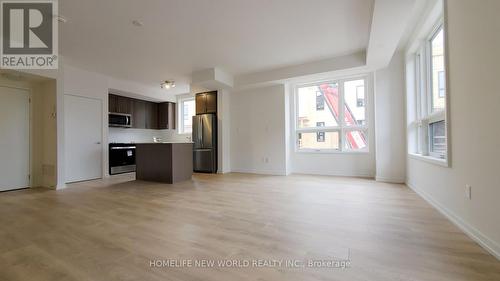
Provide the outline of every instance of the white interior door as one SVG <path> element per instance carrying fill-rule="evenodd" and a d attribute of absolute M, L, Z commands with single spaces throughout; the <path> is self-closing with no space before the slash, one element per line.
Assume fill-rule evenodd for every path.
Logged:
<path fill-rule="evenodd" d="M 0 191 L 30 187 L 29 173 L 30 175 L 30 106 L 29 101 L 30 95 L 27 90 L 6 87 L 0 86 Z"/>
<path fill-rule="evenodd" d="M 102 105 L 100 100 L 68 95 L 64 95 L 65 139 L 65 172 L 66 182 L 74 182 L 102 178 L 102 147 L 101 143 L 102 137 Z"/>

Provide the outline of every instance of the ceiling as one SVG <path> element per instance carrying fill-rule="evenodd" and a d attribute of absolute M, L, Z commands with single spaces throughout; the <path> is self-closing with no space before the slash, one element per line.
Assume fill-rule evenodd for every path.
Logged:
<path fill-rule="evenodd" d="M 192 72 L 216 66 L 233 75 L 241 75 L 351 54 L 367 49 L 372 16 L 373 0 L 149 0 L 145 1 L 129 0 L 63 0 L 59 2 L 59 12 L 68 22 L 60 24 L 60 52 L 70 63 L 88 70 L 96 71 L 115 77 L 149 84 L 168 79 L 189 83 Z M 139 20 L 144 26 L 134 26 L 132 20 Z"/>

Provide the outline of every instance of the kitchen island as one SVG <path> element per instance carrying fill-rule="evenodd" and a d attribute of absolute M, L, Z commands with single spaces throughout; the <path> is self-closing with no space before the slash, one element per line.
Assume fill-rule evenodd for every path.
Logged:
<path fill-rule="evenodd" d="M 190 180 L 193 172 L 193 143 L 173 143 L 140 143 L 136 144 L 136 179 L 140 180 L 161 182 L 170 184 L 183 181 Z"/>

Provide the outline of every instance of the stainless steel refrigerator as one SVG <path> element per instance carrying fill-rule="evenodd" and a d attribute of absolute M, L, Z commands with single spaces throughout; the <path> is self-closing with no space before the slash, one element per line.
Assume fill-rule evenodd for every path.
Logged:
<path fill-rule="evenodd" d="M 193 157 L 193 168 L 195 172 L 217 173 L 217 121 L 216 114 L 202 114 L 193 116 L 193 131 L 192 136 L 194 144 Z"/>

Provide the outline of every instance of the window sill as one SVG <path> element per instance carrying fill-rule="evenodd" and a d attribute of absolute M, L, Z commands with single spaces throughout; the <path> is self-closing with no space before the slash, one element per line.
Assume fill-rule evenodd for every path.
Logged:
<path fill-rule="evenodd" d="M 445 167 L 449 167 L 449 163 L 448 163 L 447 159 L 441 159 L 430 156 L 425 156 L 418 154 L 412 153 L 408 153 L 408 155 L 410 158 L 426 162 L 440 166 Z"/>
<path fill-rule="evenodd" d="M 300 154 L 347 154 L 345 155 L 353 154 L 358 155 L 358 154 L 362 155 L 365 154 L 369 154 L 369 152 L 368 150 L 358 151 L 347 151 L 327 150 L 295 150 L 295 153 Z"/>

